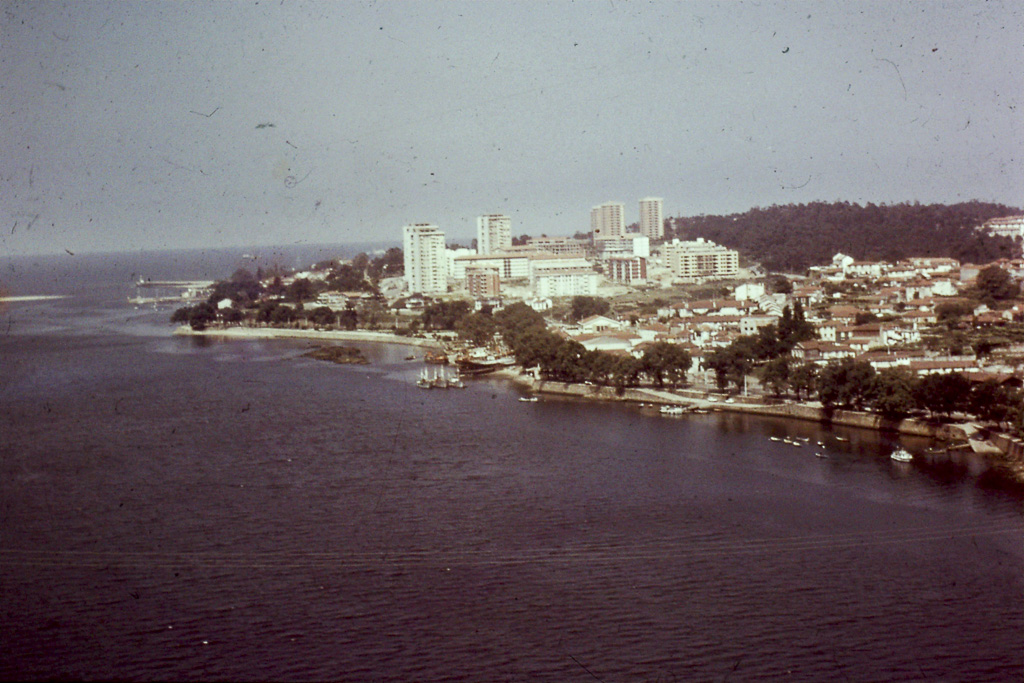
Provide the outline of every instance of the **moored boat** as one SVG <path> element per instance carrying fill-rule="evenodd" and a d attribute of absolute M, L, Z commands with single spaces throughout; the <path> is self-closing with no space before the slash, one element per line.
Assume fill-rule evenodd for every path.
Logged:
<path fill-rule="evenodd" d="M 913 458 L 912 454 L 903 448 L 902 447 L 898 447 L 890 454 L 890 458 L 895 461 L 900 462 L 911 462 Z"/>

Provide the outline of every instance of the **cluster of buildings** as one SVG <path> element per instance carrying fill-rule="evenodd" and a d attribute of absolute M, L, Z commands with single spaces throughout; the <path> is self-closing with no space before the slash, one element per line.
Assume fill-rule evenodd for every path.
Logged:
<path fill-rule="evenodd" d="M 591 231 L 589 239 L 541 236 L 529 238 L 525 244 L 513 244 L 511 218 L 502 214 L 488 214 L 477 217 L 476 249 L 450 249 L 446 247 L 444 233 L 436 224 L 418 223 L 403 226 L 405 278 L 408 293 L 431 295 L 460 290 L 480 300 L 499 297 L 503 286 L 513 282 L 527 286 L 534 297 L 545 298 L 596 295 L 602 282 L 643 285 L 655 278 L 668 285 L 671 281 L 699 282 L 704 280 L 735 277 L 738 273 L 738 253 L 704 240 L 663 242 L 665 234 L 662 198 L 647 197 L 639 201 L 639 219 L 636 230 L 627 230 L 624 204 L 610 201 L 591 209 Z"/>
<path fill-rule="evenodd" d="M 734 288 L 731 299 L 688 301 L 662 306 L 655 315 L 635 316 L 628 322 L 599 315 L 559 329 L 564 336 L 580 342 L 586 348 L 641 356 L 649 343 L 663 341 L 683 345 L 694 359 L 693 372 L 698 371 L 706 354 L 732 343 L 741 335 L 756 334 L 761 327 L 779 322 L 786 306 L 792 311 L 799 302 L 817 338 L 799 343 L 792 354 L 799 361 L 820 364 L 848 358 L 869 362 L 876 370 L 901 366 L 918 375 L 956 371 L 978 380 L 993 379 L 1015 381 L 1016 363 L 1003 358 L 978 359 L 970 348 L 951 356 L 948 351 L 929 351 L 922 346 L 922 332 L 939 321 L 940 305 L 955 301 L 966 302 L 962 292 L 973 284 L 981 268 L 946 258 L 912 258 L 896 263 L 858 261 L 838 253 L 829 265 L 812 268 L 809 277 L 800 281 L 789 294 L 769 293 L 762 283 L 748 282 Z M 972 306 L 963 324 L 980 327 L 999 326 L 1024 319 L 1024 304 L 996 312 L 983 304 Z M 1017 280 L 1024 280 L 1024 260 L 1010 260 L 997 263 Z M 1024 344 L 1005 349 L 1011 356 L 1024 357 Z"/>
<path fill-rule="evenodd" d="M 1017 215 L 990 219 L 981 226 L 981 230 L 990 234 L 1009 237 L 1018 240 L 1024 240 L 1024 215 Z"/>

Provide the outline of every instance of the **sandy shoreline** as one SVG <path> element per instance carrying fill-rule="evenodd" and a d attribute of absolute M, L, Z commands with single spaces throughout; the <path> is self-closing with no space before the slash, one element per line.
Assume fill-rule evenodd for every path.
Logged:
<path fill-rule="evenodd" d="M 23 296 L 0 296 L 0 303 L 27 302 L 57 300 L 70 298 L 70 295 L 25 295 Z"/>
<path fill-rule="evenodd" d="M 186 324 L 175 329 L 173 334 L 177 336 L 193 336 L 222 337 L 240 339 L 304 339 L 324 341 L 347 341 L 385 343 L 438 349 L 442 348 L 442 344 L 435 340 L 402 336 L 384 332 L 327 330 L 295 329 L 264 327 L 244 327 L 210 328 L 200 331 L 194 330 Z"/>

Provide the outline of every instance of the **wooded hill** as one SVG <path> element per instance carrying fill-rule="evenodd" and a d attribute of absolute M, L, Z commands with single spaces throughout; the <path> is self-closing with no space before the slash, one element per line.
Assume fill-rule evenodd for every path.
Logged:
<path fill-rule="evenodd" d="M 759 262 L 769 270 L 800 273 L 812 265 L 825 265 L 838 251 L 861 260 L 895 261 L 912 256 L 951 257 L 965 263 L 984 264 L 1000 258 L 1018 256 L 1021 246 L 1009 238 L 981 234 L 974 229 L 990 218 L 1021 214 L 1021 209 L 993 203 L 972 201 L 950 205 L 907 203 L 889 205 L 869 203 L 865 206 L 848 202 L 794 204 L 764 208 L 756 207 L 744 213 L 722 216 L 677 217 L 667 220 L 666 238 L 692 239 L 702 237 L 739 251 L 743 257 Z"/>

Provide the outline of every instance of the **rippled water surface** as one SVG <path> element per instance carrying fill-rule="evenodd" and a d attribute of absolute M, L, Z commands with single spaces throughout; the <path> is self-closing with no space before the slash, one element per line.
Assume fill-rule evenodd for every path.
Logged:
<path fill-rule="evenodd" d="M 22 678 L 631 681 L 748 680 L 1020 680 L 1024 674 L 1024 527 L 1021 498 L 973 461 L 918 459 L 909 465 L 890 462 L 891 440 L 877 434 L 722 415 L 667 419 L 629 407 L 553 400 L 521 404 L 513 387 L 498 381 L 477 381 L 464 391 L 423 391 L 413 385 L 422 365 L 405 361 L 406 347 L 366 346 L 371 366 L 337 366 L 300 357 L 307 342 L 217 342 L 171 338 L 162 313 L 69 301 L 22 304 L 1 314 L 8 332 L 0 337 L 0 677 Z M 827 458 L 770 439 L 785 434 L 823 441 Z"/>

